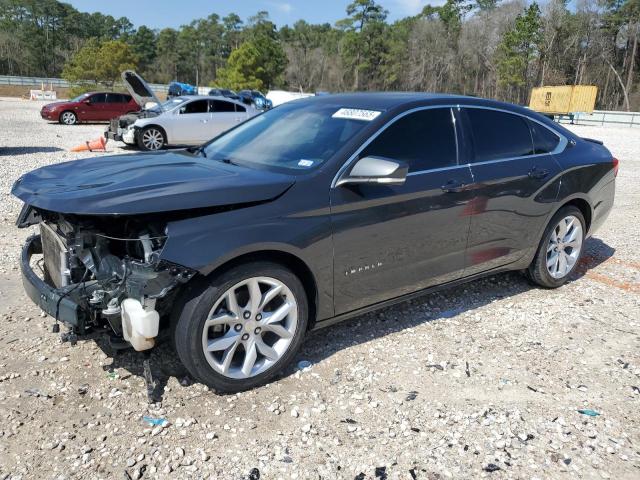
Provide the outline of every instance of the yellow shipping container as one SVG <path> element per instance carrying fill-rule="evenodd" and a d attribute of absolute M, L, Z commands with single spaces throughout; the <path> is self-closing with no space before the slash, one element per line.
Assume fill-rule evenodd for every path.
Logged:
<path fill-rule="evenodd" d="M 586 113 L 592 113 L 594 109 L 597 93 L 597 86 L 591 86 L 579 85 L 573 86 L 570 85 L 566 86 L 555 86 L 537 87 L 532 89 L 529 106 L 533 110 L 541 113 L 550 114 L 570 114 L 579 112 Z"/>

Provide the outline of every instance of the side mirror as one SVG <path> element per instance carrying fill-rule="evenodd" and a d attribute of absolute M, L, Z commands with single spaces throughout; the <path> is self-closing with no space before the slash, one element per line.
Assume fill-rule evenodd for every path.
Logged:
<path fill-rule="evenodd" d="M 83 103 L 85 103 L 87 105 L 91 105 L 92 103 L 90 99 L 85 99 Z"/>
<path fill-rule="evenodd" d="M 408 166 L 405 162 L 381 157 L 371 156 L 367 156 L 358 160 L 348 173 L 338 180 L 336 186 L 347 184 L 373 183 L 391 185 L 400 185 L 405 182 L 408 172 Z"/>

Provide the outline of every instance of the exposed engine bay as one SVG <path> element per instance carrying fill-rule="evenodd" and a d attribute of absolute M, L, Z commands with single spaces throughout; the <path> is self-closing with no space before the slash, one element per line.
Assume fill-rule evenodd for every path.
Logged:
<path fill-rule="evenodd" d="M 86 315 L 82 330 L 106 327 L 140 351 L 152 348 L 159 333 L 161 320 L 167 316 L 179 287 L 195 275 L 195 271 L 161 260 L 160 254 L 166 240 L 165 227 L 162 223 L 135 217 L 89 216 L 66 215 L 31 208 L 27 216 L 23 218 L 23 226 L 39 224 L 42 259 L 38 260 L 35 270 L 40 270 L 46 283 L 67 298 L 76 302 Z"/>
<path fill-rule="evenodd" d="M 157 116 L 162 112 L 157 109 L 145 109 L 140 111 L 136 112 L 129 113 L 113 119 L 110 122 L 110 130 L 115 131 L 119 128 L 124 129 L 133 124 L 136 120 L 146 118 L 152 118 Z"/>

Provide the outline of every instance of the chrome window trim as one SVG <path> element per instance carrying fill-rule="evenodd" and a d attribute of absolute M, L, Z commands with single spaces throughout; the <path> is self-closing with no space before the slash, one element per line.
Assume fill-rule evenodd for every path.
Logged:
<path fill-rule="evenodd" d="M 433 169 L 421 170 L 408 173 L 407 176 L 411 176 L 420 175 L 426 173 L 439 172 L 457 169 L 460 168 L 468 168 L 470 164 L 459 164 L 455 165 L 451 165 L 453 166 L 435 168 Z"/>
<path fill-rule="evenodd" d="M 444 105 L 432 105 L 420 107 L 416 107 L 405 111 L 397 115 L 382 126 L 363 143 L 347 160 L 338 171 L 334 177 L 331 184 L 331 188 L 335 188 L 339 179 L 345 172 L 361 152 L 381 134 L 392 124 L 407 115 L 420 111 L 440 108 L 441 109 L 447 108 L 452 109 L 460 106 L 458 105 L 446 104 Z M 456 141 L 456 162 L 459 162 L 459 158 L 457 146 L 457 126 L 454 122 L 454 130 Z M 441 167 L 444 168 L 456 168 L 460 166 L 459 163 L 457 165 L 449 167 Z M 422 173 L 426 171 L 420 171 L 418 172 L 412 172 L 407 175 L 409 176 L 415 173 Z M 427 170 L 432 171 L 437 169 Z"/>
<path fill-rule="evenodd" d="M 475 105 L 461 105 L 460 108 L 464 109 L 469 108 L 489 110 L 520 116 L 525 119 L 536 123 L 554 134 L 559 138 L 559 142 L 555 149 L 551 152 L 529 155 L 513 157 L 502 158 L 484 161 L 482 162 L 472 162 L 471 165 L 478 165 L 496 162 L 512 160 L 524 158 L 530 158 L 538 156 L 557 154 L 563 152 L 568 143 L 568 139 L 560 133 L 536 119 L 524 114 L 494 107 Z M 536 148 L 533 144 L 533 136 L 532 139 L 532 145 Z"/>
<path fill-rule="evenodd" d="M 477 162 L 453 165 L 453 166 L 409 172 L 406 176 L 422 175 L 420 174 L 444 171 L 462 167 L 471 168 L 476 165 L 482 165 L 543 156 L 558 154 L 564 151 L 569 142 L 567 138 L 559 132 L 536 119 L 525 114 L 495 107 L 476 105 L 454 104 L 444 104 L 442 105 L 433 105 L 418 107 L 404 111 L 397 115 L 382 126 L 373 134 L 350 156 L 340 168 L 334 177 L 331 184 L 331 188 L 336 188 L 338 180 L 346 171 L 361 152 L 392 124 L 407 115 L 420 111 L 439 108 L 449 108 L 453 115 L 453 109 L 475 108 L 495 111 L 519 116 L 536 123 L 545 128 L 554 134 L 559 138 L 559 143 L 553 151 L 547 153 L 543 153 L 524 156 L 510 157 Z M 454 125 L 456 145 L 456 151 L 457 161 L 460 161 L 459 153 L 457 125 L 454 115 Z"/>

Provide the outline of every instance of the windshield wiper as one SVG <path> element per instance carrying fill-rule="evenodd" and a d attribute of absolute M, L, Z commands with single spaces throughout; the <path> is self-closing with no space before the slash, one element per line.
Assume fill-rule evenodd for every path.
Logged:
<path fill-rule="evenodd" d="M 205 151 L 204 146 L 201 146 L 197 147 L 190 147 L 186 148 L 186 152 L 187 151 L 194 154 L 200 154 L 205 158 L 207 158 L 206 152 Z"/>

